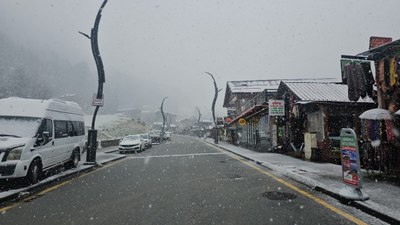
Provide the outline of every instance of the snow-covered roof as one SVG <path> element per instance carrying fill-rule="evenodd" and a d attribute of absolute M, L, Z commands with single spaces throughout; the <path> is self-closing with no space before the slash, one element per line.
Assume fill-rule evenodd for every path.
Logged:
<path fill-rule="evenodd" d="M 232 93 L 256 93 L 264 91 L 265 89 L 272 90 L 277 90 L 281 81 L 300 82 L 323 82 L 328 83 L 332 82 L 336 82 L 339 80 L 332 78 L 322 78 L 318 79 L 283 79 L 261 80 L 254 80 L 232 81 L 228 81 L 227 84 L 230 89 Z"/>
<path fill-rule="evenodd" d="M 312 82 L 287 82 L 283 81 L 282 84 L 286 86 L 289 89 L 299 98 L 301 103 L 308 102 L 318 101 L 319 102 L 351 102 L 348 97 L 348 86 L 343 84 Z M 364 99 L 360 98 L 357 102 L 364 103 L 375 103 L 372 99 L 368 97 L 364 98 Z"/>
<path fill-rule="evenodd" d="M 48 110 L 59 112 L 66 112 L 75 114 L 79 115 L 83 115 L 81 108 L 78 104 L 73 102 L 65 101 L 54 99 L 46 100 L 34 99 L 30 99 L 13 97 L 6 98 L 0 99 L 0 115 L 13 116 L 19 116 L 36 117 L 41 118 L 46 115 Z"/>

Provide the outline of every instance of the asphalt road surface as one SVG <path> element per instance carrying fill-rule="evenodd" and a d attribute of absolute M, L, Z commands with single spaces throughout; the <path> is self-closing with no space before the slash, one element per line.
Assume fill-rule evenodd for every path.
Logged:
<path fill-rule="evenodd" d="M 220 150 L 195 138 L 174 135 L 172 141 L 161 144 L 138 154 L 127 154 L 126 158 L 75 178 L 55 184 L 22 200 L 0 207 L 0 225 L 15 225 L 38 224 L 44 225 L 81 224 L 102 224 L 106 225 L 133 224 L 305 224 L 382 224 L 382 222 L 348 206 L 343 205 L 331 198 L 287 179 L 267 169 Z"/>

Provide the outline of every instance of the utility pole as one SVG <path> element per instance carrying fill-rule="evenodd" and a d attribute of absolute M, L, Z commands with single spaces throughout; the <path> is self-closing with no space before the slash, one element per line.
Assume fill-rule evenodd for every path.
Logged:
<path fill-rule="evenodd" d="M 105 74 L 102 60 L 100 54 L 98 46 L 98 29 L 101 17 L 102 11 L 106 4 L 108 0 L 104 0 L 101 6 L 98 11 L 95 21 L 94 26 L 91 30 L 91 34 L 90 36 L 82 32 L 78 32 L 91 40 L 91 44 L 92 52 L 97 68 L 98 76 L 98 90 L 95 98 L 101 102 L 92 105 L 96 106 L 93 116 L 92 121 L 91 128 L 88 132 L 87 151 L 87 155 L 86 162 L 92 164 L 96 164 L 97 137 L 97 130 L 95 130 L 95 122 L 97 114 L 99 107 L 103 106 L 103 85 L 105 82 Z"/>
<path fill-rule="evenodd" d="M 164 101 L 169 97 L 164 97 L 162 101 L 161 106 L 160 108 L 163 119 L 162 132 L 161 130 L 160 137 L 160 144 L 161 142 L 164 137 L 164 132 L 166 119 L 163 109 Z"/>
<path fill-rule="evenodd" d="M 214 76 L 210 73 L 208 72 L 204 72 L 209 75 L 210 75 L 213 80 L 213 81 L 215 92 L 213 100 L 211 109 L 212 111 L 213 119 L 215 128 L 214 141 L 215 144 L 218 144 L 218 130 L 217 123 L 215 115 L 215 106 L 218 95 L 218 91 L 219 92 L 223 89 L 218 89 Z"/>

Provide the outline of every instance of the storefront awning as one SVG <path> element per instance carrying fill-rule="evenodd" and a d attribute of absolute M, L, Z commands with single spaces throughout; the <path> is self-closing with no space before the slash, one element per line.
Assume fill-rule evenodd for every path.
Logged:
<path fill-rule="evenodd" d="M 230 125 L 234 123 L 241 118 L 246 117 L 246 116 L 258 111 L 266 106 L 262 105 L 255 105 L 239 114 L 239 116 L 238 116 L 231 121 L 228 125 Z"/>

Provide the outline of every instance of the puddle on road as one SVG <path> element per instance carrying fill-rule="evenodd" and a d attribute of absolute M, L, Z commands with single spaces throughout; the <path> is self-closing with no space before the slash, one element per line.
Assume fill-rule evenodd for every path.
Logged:
<path fill-rule="evenodd" d="M 266 198 L 272 200 L 282 200 L 280 201 L 288 200 L 292 200 L 298 197 L 294 194 L 289 193 L 285 192 L 275 191 L 267 191 L 262 194 L 264 198 Z"/>

